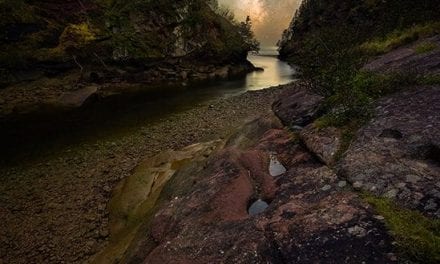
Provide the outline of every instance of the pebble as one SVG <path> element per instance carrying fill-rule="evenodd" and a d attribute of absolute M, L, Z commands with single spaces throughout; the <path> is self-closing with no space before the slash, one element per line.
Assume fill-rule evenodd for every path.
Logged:
<path fill-rule="evenodd" d="M 338 183 L 338 187 L 343 188 L 347 186 L 347 182 L 345 181 L 341 181 L 339 182 Z"/>
<path fill-rule="evenodd" d="M 388 198 L 390 198 L 391 199 L 396 197 L 399 191 L 396 189 L 393 189 L 389 190 L 389 191 L 385 193 L 385 197 Z"/>
<path fill-rule="evenodd" d="M 375 217 L 374 215 L 374 218 L 380 221 L 382 221 L 386 219 L 384 217 L 380 215 L 376 215 Z"/>
<path fill-rule="evenodd" d="M 324 191 L 328 191 L 333 187 L 330 185 L 326 185 L 320 190 Z"/>
<path fill-rule="evenodd" d="M 421 180 L 421 177 L 416 175 L 407 175 L 406 177 L 406 181 L 412 183 L 416 183 Z"/>
<path fill-rule="evenodd" d="M 354 183 L 353 186 L 355 189 L 360 189 L 363 185 L 363 183 L 358 181 Z"/>
<path fill-rule="evenodd" d="M 437 205 L 433 199 L 429 199 L 424 208 L 424 210 L 429 211 L 431 211 L 436 210 L 438 205 Z"/>
<path fill-rule="evenodd" d="M 348 231 L 349 233 L 358 237 L 364 237 L 366 234 L 367 233 L 365 229 L 362 227 L 356 225 L 356 226 L 348 228 Z"/>

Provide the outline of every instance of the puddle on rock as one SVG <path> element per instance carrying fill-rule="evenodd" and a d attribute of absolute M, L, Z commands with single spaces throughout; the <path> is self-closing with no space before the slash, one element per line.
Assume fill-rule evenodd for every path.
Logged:
<path fill-rule="evenodd" d="M 259 199 L 252 203 L 248 210 L 248 214 L 251 216 L 254 216 L 260 214 L 266 210 L 268 208 L 269 204 L 266 202 L 260 199 Z"/>
<path fill-rule="evenodd" d="M 275 154 L 270 154 L 270 159 L 269 172 L 271 176 L 276 177 L 286 173 L 287 170 L 286 169 L 277 158 Z"/>

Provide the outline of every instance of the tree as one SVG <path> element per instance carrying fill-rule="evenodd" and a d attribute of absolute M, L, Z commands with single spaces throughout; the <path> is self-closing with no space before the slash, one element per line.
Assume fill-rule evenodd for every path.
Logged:
<path fill-rule="evenodd" d="M 255 37 L 254 33 L 252 30 L 252 22 L 250 16 L 247 16 L 246 20 L 244 22 L 240 22 L 238 26 L 239 29 L 239 33 L 242 37 L 246 46 L 248 46 L 246 48 L 250 51 L 254 51 L 258 52 L 260 48 L 260 44 Z"/>

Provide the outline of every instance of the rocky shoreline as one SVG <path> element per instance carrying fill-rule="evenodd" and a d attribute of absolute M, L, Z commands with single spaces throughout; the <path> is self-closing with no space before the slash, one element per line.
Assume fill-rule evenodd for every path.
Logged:
<path fill-rule="evenodd" d="M 231 78 L 241 77 L 253 71 L 258 70 L 249 61 L 245 60 L 243 62 L 228 65 L 218 66 L 211 66 L 201 65 L 195 68 L 172 68 L 158 67 L 150 71 L 142 72 L 135 74 L 130 74 L 131 77 L 124 77 L 119 73 L 115 73 L 108 77 L 97 80 L 93 80 L 89 78 L 81 80 L 80 71 L 73 71 L 58 78 L 54 78 L 40 77 L 35 80 L 12 84 L 4 88 L 0 89 L 0 121 L 19 118 L 22 116 L 56 111 L 58 112 L 78 109 L 90 102 L 94 100 L 104 99 L 108 97 L 120 94 L 124 95 L 136 91 L 149 90 L 154 91 L 158 89 L 167 89 L 167 87 L 184 86 L 199 84 L 214 80 L 225 80 Z"/>
<path fill-rule="evenodd" d="M 109 213 L 107 206 L 113 187 L 121 180 L 130 175 L 132 171 L 141 159 L 168 149 L 178 149 L 194 143 L 224 138 L 238 126 L 270 111 L 272 102 L 290 85 L 246 93 L 235 97 L 208 102 L 193 109 L 173 115 L 150 126 L 115 137 L 89 141 L 73 146 L 67 146 L 18 163 L 1 167 L 2 182 L 0 186 L 0 220 L 2 224 L 0 228 L 0 260 L 6 263 L 48 262 L 53 263 L 82 263 L 106 246 L 109 239 Z"/>
<path fill-rule="evenodd" d="M 377 101 L 375 117 L 360 130 L 342 159 L 336 161 L 335 154 L 340 148 L 342 140 L 341 131 L 335 127 L 320 129 L 313 124 L 319 116 L 316 111 L 323 100 L 299 85 L 295 85 L 284 90 L 273 106 L 276 116 L 269 113 L 247 123 L 221 143 L 211 142 L 193 145 L 176 152 L 166 152 L 144 162 L 115 191 L 110 212 L 112 244 L 94 259 L 94 263 L 109 263 L 115 261 L 123 263 L 386 263 L 412 263 L 415 254 L 428 263 L 436 263 L 439 248 L 435 242 L 439 215 L 439 178 L 437 130 L 440 126 L 438 113 L 439 87 L 412 87 Z M 422 246 L 404 243 L 423 228 L 432 229 L 434 242 Z M 376 207 L 378 201 L 382 204 L 394 203 L 398 205 L 389 211 Z M 396 231 L 394 221 L 402 221 L 405 229 Z M 413 220 L 422 225 L 415 230 L 410 227 Z M 274 174 L 273 163 L 284 168 Z M 287 124 L 298 132 L 293 132 L 282 124 Z M 420 106 L 422 98 L 428 103 Z M 421 251 L 414 254 L 412 247 Z"/>

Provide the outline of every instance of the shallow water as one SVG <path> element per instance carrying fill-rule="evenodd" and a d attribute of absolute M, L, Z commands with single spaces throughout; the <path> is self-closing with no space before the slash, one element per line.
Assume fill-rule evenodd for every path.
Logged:
<path fill-rule="evenodd" d="M 275 154 L 271 154 L 270 156 L 270 160 L 269 171 L 270 175 L 274 177 L 277 177 L 284 174 L 287 170 L 277 158 Z"/>
<path fill-rule="evenodd" d="M 268 203 L 260 199 L 259 199 L 256 201 L 249 207 L 248 212 L 250 216 L 254 216 L 262 213 L 269 207 Z"/>
<path fill-rule="evenodd" d="M 139 129 L 155 122 L 159 122 L 174 114 L 208 103 L 212 100 L 233 96 L 252 90 L 257 90 L 288 83 L 294 80 L 295 71 L 288 64 L 277 59 L 275 48 L 262 49 L 261 55 L 249 55 L 249 59 L 255 66 L 263 68 L 263 72 L 253 72 L 242 78 L 230 80 L 213 81 L 197 85 L 159 89 L 146 91 L 142 91 L 142 87 L 135 93 L 128 93 L 110 97 L 89 104 L 70 113 L 55 112 L 45 116 L 30 116 L 25 120 L 2 125 L 0 148 L 4 150 L 1 156 L 8 156 L 10 152 L 26 152 L 30 149 L 42 149 L 47 144 L 60 146 L 80 142 L 86 140 L 111 137 Z"/>

